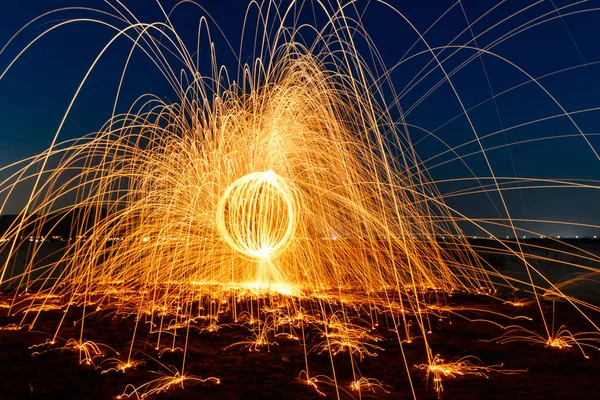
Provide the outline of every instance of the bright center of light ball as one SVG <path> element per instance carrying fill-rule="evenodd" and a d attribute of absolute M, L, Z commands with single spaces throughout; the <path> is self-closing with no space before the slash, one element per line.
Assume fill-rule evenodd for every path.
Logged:
<path fill-rule="evenodd" d="M 240 178 L 230 185 L 221 197 L 217 206 L 216 219 L 217 228 L 225 241 L 235 250 L 249 257 L 261 259 L 269 259 L 277 256 L 287 248 L 294 234 L 296 227 L 296 207 L 294 194 L 284 179 L 271 170 L 263 172 L 254 172 Z"/>

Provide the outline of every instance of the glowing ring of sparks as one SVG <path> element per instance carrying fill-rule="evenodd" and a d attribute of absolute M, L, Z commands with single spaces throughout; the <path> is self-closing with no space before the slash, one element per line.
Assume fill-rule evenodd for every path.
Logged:
<path fill-rule="evenodd" d="M 236 251 L 251 258 L 270 259 L 279 255 L 288 247 L 296 230 L 297 221 L 296 202 L 294 193 L 284 179 L 270 170 L 263 172 L 256 172 L 245 175 L 231 184 L 220 198 L 216 212 L 216 226 L 223 239 Z"/>

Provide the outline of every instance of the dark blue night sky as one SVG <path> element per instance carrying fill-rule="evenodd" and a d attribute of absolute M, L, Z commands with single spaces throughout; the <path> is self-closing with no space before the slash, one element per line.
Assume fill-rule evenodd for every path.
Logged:
<path fill-rule="evenodd" d="M 600 0 L 570 6 L 576 1 L 506 1 L 469 0 L 463 1 L 428 0 L 424 1 L 391 1 L 426 39 L 430 47 L 466 44 L 475 35 L 483 33 L 477 41 L 478 47 L 485 47 L 527 22 L 531 28 L 508 38 L 489 50 L 499 56 L 485 55 L 476 58 L 452 76 L 452 81 L 480 137 L 506 129 L 482 140 L 495 175 L 511 182 L 504 193 L 511 216 L 519 226 L 545 235 L 580 236 L 600 235 L 600 228 L 539 223 L 518 223 L 520 219 L 561 221 L 567 223 L 600 226 L 600 162 L 573 124 L 565 117 L 550 118 L 532 125 L 527 122 L 559 115 L 561 110 L 552 99 L 521 72 L 500 58 L 507 58 L 539 81 L 567 112 L 600 108 L 600 11 L 592 10 L 600 5 Z M 94 58 L 116 32 L 92 23 L 76 23 L 57 30 L 34 44 L 0 81 L 0 166 L 41 152 L 48 147 L 73 94 Z M 408 92 L 407 85 L 431 59 L 431 54 L 423 54 L 401 64 L 391 75 L 393 85 L 402 95 L 400 105 L 409 123 L 434 132 L 445 144 L 417 129 L 410 131 L 417 152 L 448 204 L 471 218 L 504 218 L 497 193 L 465 195 L 450 195 L 464 188 L 491 184 L 490 173 L 454 93 L 447 82 L 419 101 L 443 76 L 438 69 Z M 110 116 L 118 82 L 131 45 L 127 40 L 119 40 L 108 51 L 90 77 L 74 107 L 61 135 L 61 139 L 74 138 L 98 130 Z M 388 68 L 400 60 L 426 50 L 414 31 L 400 16 L 381 3 L 361 0 L 355 4 L 362 12 L 362 22 L 372 38 Z M 90 0 L 17 0 L 3 2 L 0 17 L 0 48 L 27 22 L 44 12 L 61 7 L 82 6 L 110 10 L 105 2 Z M 145 57 L 139 54 L 134 58 L 121 99 L 119 111 L 124 111 L 141 94 L 151 92 L 168 101 L 175 99 L 161 75 Z M 208 10 L 237 51 L 239 46 L 246 1 L 197 1 Z M 37 35 L 60 19 L 75 18 L 90 14 L 75 11 L 40 20 L 32 25 L 0 54 L 0 72 Z M 201 10 L 188 5 L 180 8 L 173 18 L 173 23 L 190 48 L 194 48 Z M 600 112 L 592 110 L 571 115 L 593 147 L 600 153 Z M 165 20 L 154 0 L 124 0 L 142 22 Z M 534 185 L 543 186 L 547 178 L 589 183 L 590 188 L 518 189 L 533 183 L 513 183 L 515 177 L 541 179 Z M 237 60 L 213 28 L 219 61 L 235 72 Z M 443 63 L 449 73 L 474 54 L 474 50 L 464 49 Z M 321 13 L 305 12 L 306 22 L 322 24 L 324 20 Z M 557 18 L 533 27 L 535 19 L 545 15 Z M 167 10 L 176 4 L 176 0 L 165 0 L 160 2 Z M 507 235 L 506 229 L 490 228 L 495 235 Z M 467 234 L 480 234 L 477 230 L 465 224 Z M 459 161 L 447 146 L 451 146 L 463 159 Z M 18 212 L 18 204 L 13 204 L 6 212 Z M 439 57 L 444 58 L 454 50 L 446 49 Z M 490 95 L 508 91 L 493 101 Z M 464 28 L 481 17 L 471 30 Z M 456 182 L 456 178 L 472 178 L 464 182 Z M 447 15 L 431 26 L 446 10 Z M 358 43 L 359 50 L 366 52 L 366 47 Z M 473 180 L 473 174 L 480 178 L 480 184 Z"/>

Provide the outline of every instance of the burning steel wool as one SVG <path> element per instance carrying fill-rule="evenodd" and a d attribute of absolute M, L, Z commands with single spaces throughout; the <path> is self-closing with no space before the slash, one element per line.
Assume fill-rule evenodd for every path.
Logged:
<path fill-rule="evenodd" d="M 284 341 L 292 343 L 304 354 L 303 367 L 297 371 L 298 386 L 308 386 L 313 394 L 355 399 L 370 395 L 397 396 L 390 383 L 368 374 L 362 363 L 381 354 L 390 340 L 400 349 L 395 368 L 407 377 L 406 396 L 417 398 L 412 382 L 429 379 L 436 395 L 442 396 L 442 380 L 466 376 L 483 379 L 493 374 L 527 374 L 526 369 L 509 369 L 496 362 L 488 366 L 475 355 L 440 355 L 430 339 L 439 324 L 458 319 L 497 329 L 497 336 L 480 338 L 506 347 L 517 340 L 556 349 L 600 350 L 600 332 L 594 316 L 599 307 L 563 293 L 561 284 L 544 276 L 535 262 L 543 258 L 518 240 L 475 246 L 461 233 L 461 220 L 483 227 L 482 221 L 468 218 L 449 206 L 412 146 L 408 125 L 398 124 L 399 96 L 386 101 L 386 70 L 370 65 L 355 44 L 356 35 L 369 38 L 358 19 L 350 16 L 354 5 L 312 4 L 328 16 L 321 27 L 301 22 L 299 9 L 311 8 L 304 2 L 250 4 L 249 9 L 259 10 L 253 59 L 231 71 L 219 63 L 212 49 L 187 48 L 169 17 L 176 10 L 164 11 L 165 22 L 142 23 L 119 1 L 108 1 L 112 11 L 80 9 L 81 18 L 62 20 L 63 9 L 42 17 L 52 21 L 23 51 L 54 30 L 78 22 L 102 24 L 114 30 L 114 36 L 89 69 L 63 119 L 64 123 L 91 71 L 114 40 L 129 40 L 132 50 L 144 52 L 178 96 L 174 102 L 149 94 L 141 97 L 124 113 L 115 113 L 99 131 L 74 140 L 61 140 L 62 123 L 48 151 L 1 170 L 9 175 L 0 184 L 1 211 L 22 186 L 30 190 L 23 210 L 1 234 L 0 310 L 8 321 L 0 330 L 48 330 L 44 315 L 59 315 L 46 340 L 29 348 L 35 358 L 55 352 L 75 352 L 84 368 L 95 367 L 103 374 L 123 374 L 146 368 L 160 373 L 159 378 L 127 384 L 117 398 L 143 398 L 192 385 L 225 387 L 227 378 L 188 370 L 189 345 L 201 337 L 213 338 L 233 328 L 246 332 L 246 339 L 224 346 L 224 351 L 267 352 Z M 548 292 L 573 307 L 592 332 L 557 331 L 543 295 Z M 132 328 L 126 344 L 93 342 L 95 323 L 108 318 L 121 319 Z M 517 278 L 503 274 L 481 255 L 482 247 L 489 253 L 507 255 L 517 260 L 524 274 Z M 496 191 L 506 208 L 502 190 L 508 187 L 490 169 L 491 177 L 471 190 Z M 423 52 L 455 91 L 439 49 L 429 47 Z M 48 240 L 67 225 L 70 235 L 52 256 L 44 256 Z M 454 303 L 453 299 L 475 297 L 498 302 L 498 308 Z M 585 267 L 588 280 L 598 275 L 599 256 L 588 252 L 584 257 L 595 265 Z M 494 48 L 465 43 L 470 61 Z M 211 74 L 199 73 L 199 53 L 209 54 Z M 422 357 L 417 363 L 404 352 L 411 346 L 420 346 Z M 17 65 L 22 52 L 0 71 L 2 80 Z M 313 357 L 325 358 L 330 371 L 312 367 Z M 523 297 L 499 300 L 498 290 L 518 293 Z M 507 218 L 494 223 L 515 229 L 507 209 Z M 14 261 L 24 252 L 28 253 L 22 270 Z M 526 28 L 531 21 L 508 31 L 502 38 Z M 536 319 L 546 330 L 538 333 L 531 320 Z M 555 14 L 540 15 L 536 23 L 554 18 Z M 469 123 L 469 112 L 458 100 Z M 452 42 L 444 51 L 455 52 Z M 178 366 L 160 360 L 177 360 Z M 201 24 L 203 34 L 211 31 Z"/>

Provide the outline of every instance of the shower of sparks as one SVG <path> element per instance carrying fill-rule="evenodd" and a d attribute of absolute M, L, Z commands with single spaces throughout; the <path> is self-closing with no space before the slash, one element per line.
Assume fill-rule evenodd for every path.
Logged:
<path fill-rule="evenodd" d="M 458 222 L 467 219 L 448 206 L 412 148 L 409 132 L 399 129 L 392 112 L 399 105 L 384 100 L 385 73 L 369 67 L 353 43 L 352 29 L 367 37 L 360 23 L 345 16 L 344 8 L 334 8 L 325 27 L 317 31 L 314 43 L 306 43 L 301 33 L 308 27 L 284 17 L 302 5 L 294 3 L 287 8 L 266 1 L 263 10 L 280 16 L 260 28 L 253 63 L 238 66 L 237 79 L 211 55 L 212 75 L 200 75 L 195 49 L 187 49 L 171 22 L 145 24 L 128 17 L 114 2 L 122 27 L 94 9 L 86 20 L 106 24 L 148 56 L 179 96 L 172 104 L 150 95 L 139 97 L 128 113 L 114 115 L 99 131 L 74 141 L 59 141 L 60 129 L 48 151 L 19 163 L 20 168 L 0 184 L 0 194 L 8 197 L 22 185 L 33 185 L 24 210 L 0 239 L 3 263 L 0 267 L 0 285 L 8 289 L 0 304 L 15 321 L 0 330 L 33 329 L 43 312 L 64 312 L 51 340 L 31 348 L 36 355 L 51 351 L 77 352 L 80 362 L 107 373 L 125 373 L 145 366 L 134 344 L 148 341 L 158 358 L 171 353 L 181 354 L 181 368 L 166 367 L 159 378 L 139 386 L 128 385 L 118 398 L 143 398 L 189 384 L 220 384 L 220 378 L 186 375 L 186 349 L 191 336 L 216 332 L 231 323 L 248 329 L 247 339 L 227 347 L 266 352 L 284 340 L 304 347 L 306 365 L 299 379 L 323 395 L 322 385 L 335 387 L 337 395 L 390 391 L 385 382 L 361 376 L 358 366 L 366 358 L 382 352 L 380 326 L 392 327 L 400 346 L 424 345 L 425 363 L 416 366 L 433 379 L 435 390 L 442 393 L 442 378 L 469 375 L 484 377 L 495 371 L 508 374 L 525 371 L 504 370 L 502 365 L 486 366 L 472 355 L 447 363 L 431 350 L 428 340 L 432 322 L 460 315 L 475 324 L 487 318 L 507 331 L 496 342 L 526 341 L 562 350 L 575 346 L 599 349 L 598 326 L 581 310 L 594 307 L 561 292 L 570 282 L 554 285 L 537 270 L 531 260 L 544 258 L 503 244 L 489 251 L 514 256 L 528 273 L 523 281 L 503 276 L 483 259 L 460 232 Z M 516 325 L 502 326 L 490 318 L 531 321 L 525 316 L 514 316 L 480 308 L 453 307 L 448 303 L 455 293 L 494 296 L 498 287 L 521 288 L 524 297 L 504 303 L 533 314 L 539 309 L 547 332 L 540 334 Z M 541 305 L 545 292 L 572 304 L 594 326 L 595 332 L 577 334 L 562 327 L 555 333 L 548 326 Z M 128 318 L 135 327 L 128 354 L 119 354 L 109 346 L 86 340 L 96 318 L 108 316 Z M 71 224 L 72 236 L 57 258 L 38 258 L 46 238 L 66 220 Z M 308 353 L 330 356 L 333 376 L 312 376 Z M 352 364 L 353 381 L 337 381 L 334 364 L 344 362 Z M 64 340 L 58 335 L 70 321 L 73 314 L 80 336 Z M 24 271 L 15 270 L 13 260 L 23 248 L 30 254 Z M 499 191 L 505 184 L 492 175 L 493 186 L 479 185 L 472 191 Z M 76 19 L 58 22 L 40 36 L 58 26 L 81 21 Z M 411 376 L 406 358 L 397 362 Z M 496 224 L 512 227 L 511 218 Z M 452 73 L 441 68 L 448 82 Z M 181 73 L 172 63 L 184 65 Z M 147 328 L 148 336 L 137 334 Z M 599 257 L 587 254 L 596 263 Z"/>

